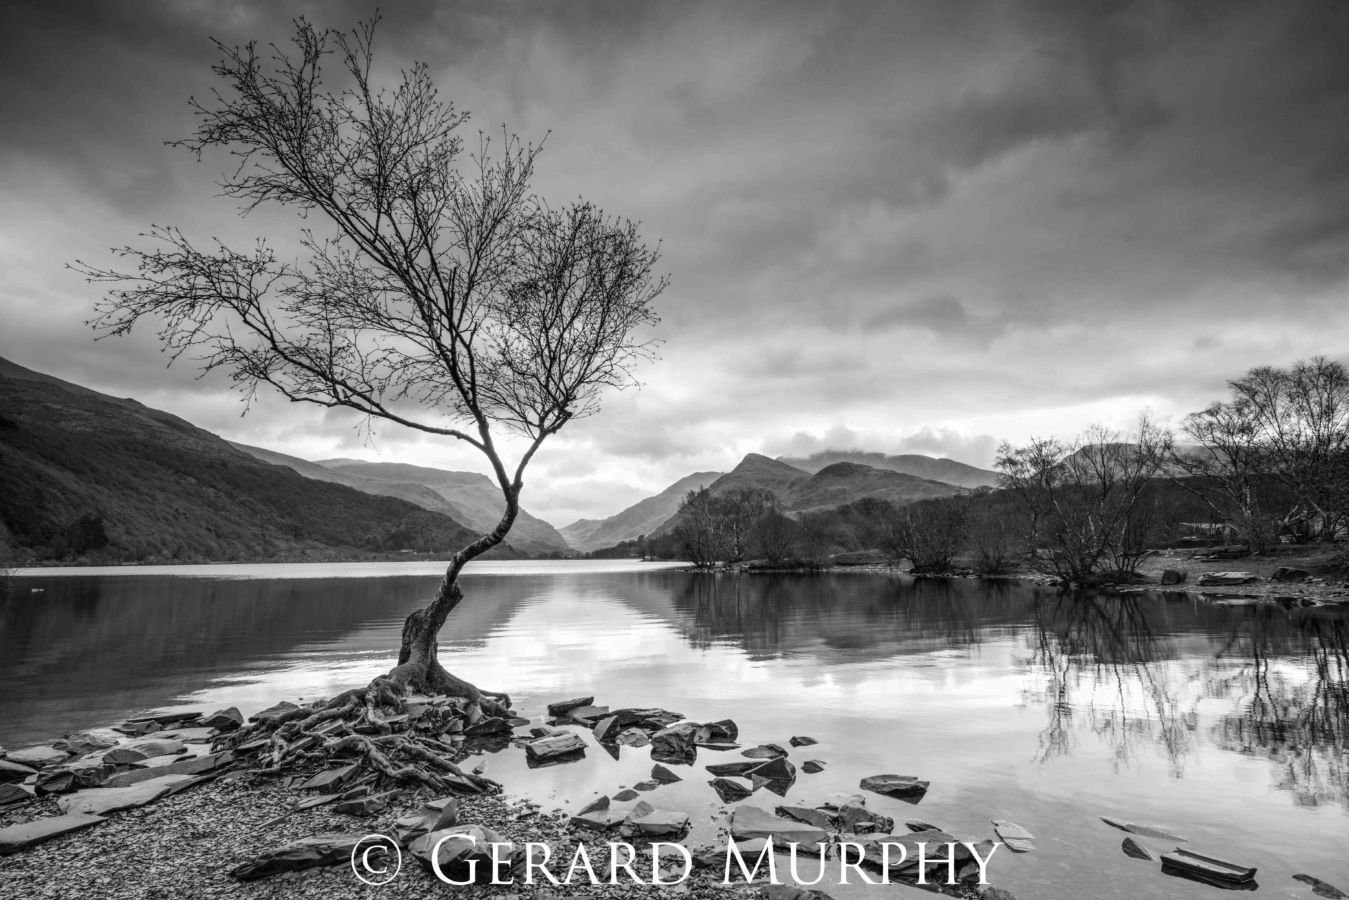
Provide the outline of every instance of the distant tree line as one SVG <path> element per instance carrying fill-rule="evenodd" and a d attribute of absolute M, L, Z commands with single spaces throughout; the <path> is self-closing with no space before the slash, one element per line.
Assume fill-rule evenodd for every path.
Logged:
<path fill-rule="evenodd" d="M 1341 364 L 1318 357 L 1287 368 L 1259 367 L 1230 382 L 1231 398 L 1186 417 L 1178 435 L 1146 415 L 1127 433 L 1094 426 L 1075 439 L 1035 438 L 1018 447 L 1004 442 L 998 451 L 999 489 L 983 488 L 950 497 L 898 504 L 871 497 L 833 509 L 787 514 L 771 491 L 741 488 L 714 494 L 706 488 L 686 494 L 671 529 L 591 555 L 683 558 L 701 567 L 758 560 L 768 565 L 814 566 L 867 550 L 877 561 L 908 562 L 915 573 L 944 573 L 960 567 L 981 574 L 1001 574 L 1025 566 L 1065 582 L 1086 583 L 1131 579 L 1150 550 L 1188 540 L 1231 538 L 1255 553 L 1268 551 L 1279 541 L 1331 541 L 1342 537 L 1349 522 L 1349 375 Z"/>

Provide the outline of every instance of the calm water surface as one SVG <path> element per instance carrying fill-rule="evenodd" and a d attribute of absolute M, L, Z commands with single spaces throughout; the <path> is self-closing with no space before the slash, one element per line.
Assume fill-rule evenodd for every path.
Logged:
<path fill-rule="evenodd" d="M 1068 596 L 1018 585 L 928 581 L 874 574 L 802 577 L 699 575 L 630 562 L 480 564 L 463 578 L 467 599 L 441 634 L 446 667 L 488 688 L 509 691 L 521 715 L 539 720 L 548 701 L 590 693 L 609 706 L 662 706 L 698 719 L 734 718 L 748 744 L 806 734 L 820 741 L 792 757 L 827 761 L 824 773 L 800 776 L 788 800 L 813 805 L 867 775 L 888 772 L 928 777 L 933 787 L 917 807 L 869 794 L 870 805 L 900 819 L 921 817 L 961 836 L 991 836 L 989 819 L 1011 818 L 1039 836 L 1037 852 L 1015 856 L 1001 849 L 991 865 L 992 879 L 1024 899 L 1213 897 L 1218 889 L 1161 875 L 1155 864 L 1129 859 L 1118 850 L 1123 834 L 1099 822 L 1100 814 L 1168 826 L 1190 837 L 1192 846 L 1257 866 L 1263 896 L 1312 897 L 1291 875 L 1305 871 L 1349 890 L 1349 609 L 1225 605 L 1185 595 Z M 403 618 L 427 599 L 441 571 L 437 564 L 344 564 L 47 570 L 21 575 L 0 607 L 0 744 L 15 747 L 148 710 L 239 706 L 246 714 L 283 698 L 316 698 L 361 684 L 393 665 Z M 530 771 L 517 748 L 490 755 L 487 772 L 512 791 L 567 810 L 648 776 L 650 752 L 625 748 L 617 761 L 595 746 L 582 763 Z M 656 804 L 693 813 L 698 836 L 712 836 L 723 814 L 701 765 L 741 757 L 703 752 L 683 781 L 647 795 Z M 748 802 L 769 807 L 779 798 L 756 795 Z"/>

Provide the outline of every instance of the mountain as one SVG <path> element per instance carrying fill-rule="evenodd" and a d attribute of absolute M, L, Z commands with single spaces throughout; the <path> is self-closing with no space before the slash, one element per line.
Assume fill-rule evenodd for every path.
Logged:
<path fill-rule="evenodd" d="M 782 461 L 751 452 L 734 469 L 707 486 L 713 494 L 723 494 L 736 489 L 765 489 L 776 495 L 784 512 L 796 514 L 848 504 L 870 496 L 899 504 L 963 493 L 965 488 L 907 474 L 853 462 L 838 462 L 820 469 L 812 474 Z M 666 535 L 674 528 L 676 516 L 672 516 L 650 534 Z"/>
<path fill-rule="evenodd" d="M 879 469 L 885 469 L 926 479 L 967 488 L 998 485 L 1000 476 L 997 472 L 979 468 L 945 458 L 936 458 L 919 454 L 886 455 L 881 453 L 862 451 L 830 451 L 817 453 L 805 458 L 792 458 L 780 457 L 778 461 L 810 473 L 814 473 L 834 464 L 842 462 L 857 463 Z"/>
<path fill-rule="evenodd" d="M 793 512 L 806 512 L 819 509 L 831 509 L 867 497 L 876 498 L 900 504 L 963 493 L 963 489 L 954 485 L 899 472 L 852 462 L 838 462 L 819 470 L 804 480 L 792 484 L 783 500 L 784 508 Z"/>
<path fill-rule="evenodd" d="M 287 467 L 267 464 L 177 417 L 130 400 L 112 397 L 0 360 L 0 547 L 12 545 L 22 557 L 54 561 L 81 557 L 111 561 L 206 561 L 349 557 L 407 549 L 446 553 L 472 539 L 473 533 L 452 518 L 392 497 L 374 496 L 343 485 L 308 479 Z"/>
<path fill-rule="evenodd" d="M 373 462 L 351 459 L 319 460 L 318 465 L 334 474 L 355 480 L 351 486 L 373 493 L 391 493 L 430 508 L 437 508 L 418 498 L 428 491 L 449 507 L 444 512 L 476 531 L 487 532 L 495 527 L 504 511 L 505 503 L 498 485 L 486 476 L 478 473 L 445 470 L 393 462 Z M 536 554 L 570 550 L 567 539 L 551 525 L 521 508 L 510 533 L 510 541 L 517 549 Z"/>
<path fill-rule="evenodd" d="M 721 477 L 723 473 L 701 472 L 684 477 L 656 495 L 646 498 L 611 517 L 603 519 L 582 519 L 563 527 L 560 531 L 572 548 L 585 552 L 612 546 L 654 532 L 677 512 L 681 501 L 689 491 L 708 486 Z"/>

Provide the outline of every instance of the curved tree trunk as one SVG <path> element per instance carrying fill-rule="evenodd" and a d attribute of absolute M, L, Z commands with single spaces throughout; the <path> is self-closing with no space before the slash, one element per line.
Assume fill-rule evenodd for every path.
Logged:
<path fill-rule="evenodd" d="M 508 695 L 483 690 L 449 672 L 439 663 L 437 637 L 448 616 L 463 601 L 464 595 L 456 580 L 466 564 L 501 542 L 509 531 L 518 513 L 519 484 L 506 491 L 506 510 L 493 531 L 464 548 L 453 557 L 435 597 L 429 605 L 410 614 L 405 620 L 397 667 L 375 681 L 395 684 L 401 689 L 436 695 L 461 696 L 478 703 L 488 712 L 502 713 L 510 703 Z"/>

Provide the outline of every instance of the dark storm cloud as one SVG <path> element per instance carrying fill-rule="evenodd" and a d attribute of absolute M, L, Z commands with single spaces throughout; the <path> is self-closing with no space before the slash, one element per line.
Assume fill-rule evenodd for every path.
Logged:
<path fill-rule="evenodd" d="M 538 184 L 549 198 L 585 197 L 638 220 L 662 248 L 674 285 L 662 300 L 664 359 L 641 373 L 647 389 L 618 397 L 540 458 L 532 510 L 595 515 L 695 469 L 727 469 L 742 453 L 771 446 L 826 449 L 848 434 L 878 452 L 940 452 L 986 466 L 995 438 L 1076 431 L 1094 418 L 1126 423 L 1145 404 L 1177 416 L 1209 400 L 1247 366 L 1343 351 L 1349 224 L 1349 4 L 1326 2 L 966 2 L 501 2 L 416 0 L 385 9 L 376 44 L 381 72 L 426 59 L 446 95 L 489 131 L 503 122 L 535 141 L 550 131 Z M 260 232 L 285 240 L 267 213 L 241 222 L 212 184 L 224 164 L 161 145 L 192 132 L 188 96 L 209 96 L 214 35 L 225 43 L 287 41 L 293 16 L 344 29 L 373 11 L 363 2 L 12 2 L 0 7 L 0 236 L 0 355 L 116 393 L 136 396 L 215 429 L 310 456 L 379 452 L 439 465 L 462 457 L 386 429 L 370 445 L 349 416 L 299 413 L 270 397 L 239 420 L 240 404 L 218 377 L 198 381 L 186 365 L 166 370 L 151 333 L 93 344 L 86 328 L 92 290 L 61 267 L 75 256 L 97 260 L 154 221 L 238 241 Z"/>

